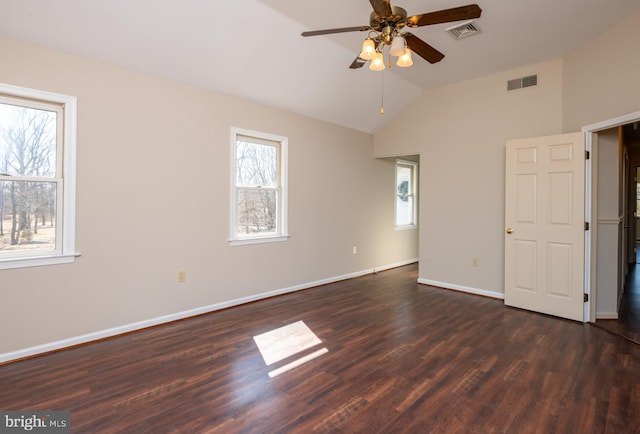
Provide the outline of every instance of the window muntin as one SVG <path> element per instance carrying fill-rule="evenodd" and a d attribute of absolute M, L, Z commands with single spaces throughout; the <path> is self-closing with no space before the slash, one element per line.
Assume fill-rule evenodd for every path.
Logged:
<path fill-rule="evenodd" d="M 0 269 L 71 262 L 75 256 L 75 132 L 76 98 L 68 96 L 0 84 Z"/>
<path fill-rule="evenodd" d="M 232 129 L 232 191 L 231 240 L 232 244 L 243 244 L 257 242 L 280 241 L 286 238 L 286 150 L 287 139 L 283 137 L 237 129 Z"/>
<path fill-rule="evenodd" d="M 414 227 L 417 223 L 416 201 L 417 177 L 417 163 L 408 161 L 396 160 L 395 188 L 396 193 L 395 208 L 395 227 Z"/>

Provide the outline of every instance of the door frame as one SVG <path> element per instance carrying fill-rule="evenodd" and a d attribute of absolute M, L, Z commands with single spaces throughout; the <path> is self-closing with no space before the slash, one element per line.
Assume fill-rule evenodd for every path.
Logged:
<path fill-rule="evenodd" d="M 590 158 L 586 160 L 585 171 L 585 222 L 590 222 L 590 230 L 585 231 L 585 273 L 584 278 L 585 292 L 588 296 L 588 300 L 584 305 L 584 322 L 596 322 L 596 297 L 597 289 L 595 284 L 596 280 L 597 226 L 597 153 L 593 151 L 594 140 L 598 132 L 634 122 L 640 121 L 640 110 L 629 114 L 592 124 L 583 127 L 582 130 L 585 134 L 585 150 L 590 153 Z"/>

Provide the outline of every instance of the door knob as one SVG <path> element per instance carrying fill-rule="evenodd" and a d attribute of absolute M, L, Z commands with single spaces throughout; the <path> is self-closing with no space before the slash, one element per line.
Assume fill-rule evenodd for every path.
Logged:
<path fill-rule="evenodd" d="M 506 233 L 509 234 L 513 233 L 513 228 L 510 228 L 510 227 L 506 229 Z"/>

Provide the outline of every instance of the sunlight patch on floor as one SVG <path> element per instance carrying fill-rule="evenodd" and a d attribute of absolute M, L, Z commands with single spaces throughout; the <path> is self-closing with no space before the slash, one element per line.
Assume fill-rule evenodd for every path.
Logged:
<path fill-rule="evenodd" d="M 277 363 L 322 343 L 322 342 L 306 325 L 303 321 L 299 321 L 253 337 L 254 340 L 267 366 Z M 321 349 L 301 357 L 269 372 L 270 377 L 274 377 L 290 370 L 322 355 L 328 352 L 326 348 Z"/>

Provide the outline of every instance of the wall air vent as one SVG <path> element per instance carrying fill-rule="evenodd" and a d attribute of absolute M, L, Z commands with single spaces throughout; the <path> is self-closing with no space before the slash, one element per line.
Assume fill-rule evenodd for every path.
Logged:
<path fill-rule="evenodd" d="M 479 28 L 472 21 L 468 21 L 448 28 L 445 30 L 450 33 L 455 39 L 460 39 L 465 38 L 471 36 L 480 32 Z"/>
<path fill-rule="evenodd" d="M 507 81 L 507 90 L 510 91 L 514 90 L 528 87 L 537 86 L 538 81 L 538 77 L 536 73 L 536 75 L 532 75 L 514 79 Z"/>

